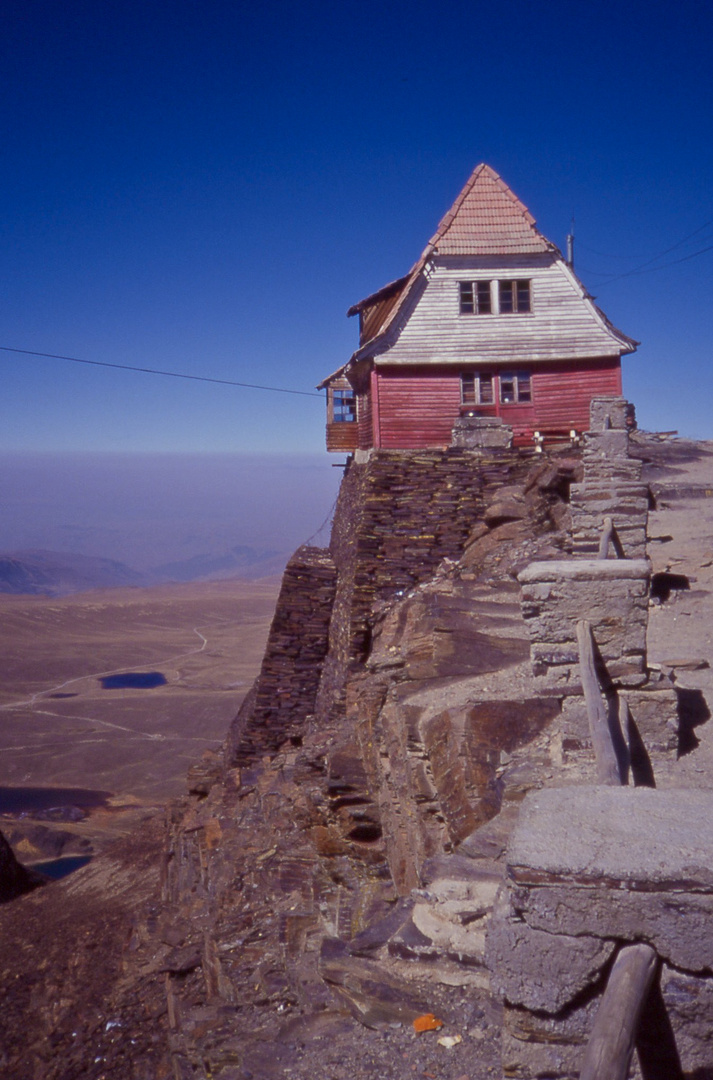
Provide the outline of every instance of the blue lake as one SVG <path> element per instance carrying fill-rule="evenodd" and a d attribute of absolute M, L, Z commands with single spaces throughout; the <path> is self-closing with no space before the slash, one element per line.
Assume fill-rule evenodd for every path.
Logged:
<path fill-rule="evenodd" d="M 86 865 L 91 861 L 91 856 L 69 856 L 34 864 L 32 866 L 32 870 L 39 871 L 54 880 L 59 880 Z"/>
<path fill-rule="evenodd" d="M 52 811 L 59 811 L 58 818 L 63 819 L 62 811 L 73 809 L 86 810 L 96 807 L 105 806 L 112 793 L 106 791 L 76 788 L 24 787 L 0 787 L 0 813 L 15 815 L 20 814 L 31 814 L 35 812 L 45 815 Z"/>
<path fill-rule="evenodd" d="M 125 688 L 150 689 L 167 684 L 167 680 L 162 673 L 154 671 L 152 672 L 128 672 L 102 677 L 100 681 L 103 689 L 121 689 Z"/>

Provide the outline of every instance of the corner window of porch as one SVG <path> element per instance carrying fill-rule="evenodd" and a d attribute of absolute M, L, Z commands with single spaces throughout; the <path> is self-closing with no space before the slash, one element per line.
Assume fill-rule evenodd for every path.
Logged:
<path fill-rule="evenodd" d="M 353 389 L 349 388 L 334 388 L 329 390 L 329 414 L 328 418 L 330 422 L 339 423 L 348 423 L 355 422 L 357 418 L 356 398 Z"/>

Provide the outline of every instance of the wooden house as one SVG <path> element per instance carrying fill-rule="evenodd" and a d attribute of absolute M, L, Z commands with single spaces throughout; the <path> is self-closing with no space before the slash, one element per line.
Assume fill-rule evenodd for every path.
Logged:
<path fill-rule="evenodd" d="M 529 211 L 494 170 L 485 164 L 478 165 L 411 271 L 351 307 L 347 315 L 359 315 L 359 346 L 347 363 L 319 384 L 327 390 L 327 450 L 343 453 L 365 448 L 412 449 L 449 446 L 455 420 L 464 412 L 499 417 L 513 427 L 517 444 L 527 444 L 537 430 L 546 438 L 588 429 L 590 399 L 595 395 L 621 395 L 621 355 L 634 351 L 638 343 L 617 330 L 598 308 L 556 246 L 539 232 Z"/>

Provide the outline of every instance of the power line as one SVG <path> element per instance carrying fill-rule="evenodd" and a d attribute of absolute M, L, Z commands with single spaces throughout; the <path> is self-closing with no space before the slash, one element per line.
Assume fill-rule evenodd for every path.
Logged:
<path fill-rule="evenodd" d="M 653 267 L 643 264 L 643 266 L 611 277 L 606 281 L 599 284 L 596 288 L 601 288 L 623 278 L 651 273 L 688 261 L 701 255 L 713 250 L 713 245 L 710 245 L 700 250 L 659 266 Z"/>
<path fill-rule="evenodd" d="M 250 388 L 268 391 L 295 395 L 321 397 L 318 393 L 250 383 L 215 378 L 142 367 L 79 358 L 75 357 L 16 348 L 0 346 L 0 351 L 68 361 L 87 365 L 104 367 L 204 382 L 246 388 Z"/>
<path fill-rule="evenodd" d="M 670 247 L 647 259 L 641 266 L 645 267 L 675 250 L 713 224 L 713 219 L 711 219 L 677 242 Z M 642 258 L 645 256 L 629 255 L 617 255 L 610 253 L 605 253 L 592 248 L 579 241 L 578 246 L 590 252 L 606 258 L 625 259 Z"/>

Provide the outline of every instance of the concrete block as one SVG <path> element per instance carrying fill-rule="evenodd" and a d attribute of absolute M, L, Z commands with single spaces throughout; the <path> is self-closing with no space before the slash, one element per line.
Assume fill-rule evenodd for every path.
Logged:
<path fill-rule="evenodd" d="M 629 434 L 627 430 L 604 430 L 606 431 L 588 432 L 584 433 L 584 446 L 583 455 L 585 467 L 585 477 L 587 474 L 587 462 L 590 457 L 604 458 L 617 457 L 628 457 Z"/>
<path fill-rule="evenodd" d="M 471 415 L 466 414 L 456 419 L 452 431 L 452 445 L 458 447 L 469 449 L 508 449 L 512 447 L 513 439 L 513 430 L 511 426 L 504 423 L 500 418 Z"/>
<path fill-rule="evenodd" d="M 601 396 L 593 397 L 590 404 L 590 431 L 602 431 L 610 429 L 627 429 L 627 412 L 629 405 L 628 401 L 622 396 Z"/>
<path fill-rule="evenodd" d="M 578 886 L 611 883 L 613 888 L 625 887 L 641 891 L 665 889 L 713 894 L 713 792 L 696 790 L 596 787 L 542 789 L 526 796 L 507 854 L 508 872 L 517 883 L 543 884 L 567 880 Z"/>
<path fill-rule="evenodd" d="M 562 932 L 541 931 L 519 917 L 510 902 L 509 891 L 505 888 L 496 904 L 488 927 L 486 951 L 486 961 L 491 973 L 491 987 L 506 1001 L 537 1012 L 558 1013 L 594 981 L 614 953 L 616 943 L 579 933 L 575 936 Z"/>

